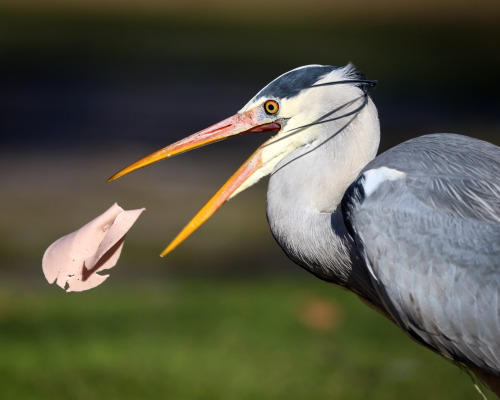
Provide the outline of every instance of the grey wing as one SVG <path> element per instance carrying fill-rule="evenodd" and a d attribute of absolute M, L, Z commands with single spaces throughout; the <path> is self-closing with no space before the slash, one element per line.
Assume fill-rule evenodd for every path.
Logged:
<path fill-rule="evenodd" d="M 418 341 L 452 360 L 498 374 L 500 368 L 500 148 L 488 143 L 457 135 L 444 134 L 426 136 L 408 141 L 381 155 L 366 167 L 356 182 L 351 185 L 341 204 L 347 226 L 354 238 L 384 305 L 400 326 Z"/>

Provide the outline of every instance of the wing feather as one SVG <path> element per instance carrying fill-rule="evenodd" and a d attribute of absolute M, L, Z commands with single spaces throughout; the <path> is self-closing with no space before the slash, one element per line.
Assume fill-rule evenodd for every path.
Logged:
<path fill-rule="evenodd" d="M 500 375 L 500 148 L 489 143 L 457 135 L 442 134 L 424 136 L 401 144 L 378 157 L 366 167 L 358 179 L 347 191 L 342 203 L 342 209 L 347 226 L 354 238 L 373 277 L 373 281 L 386 308 L 402 328 L 418 341 L 452 360 Z M 399 179 L 382 179 L 366 172 L 384 168 L 401 172 Z M 364 193 L 364 187 L 370 187 L 369 196 Z"/>

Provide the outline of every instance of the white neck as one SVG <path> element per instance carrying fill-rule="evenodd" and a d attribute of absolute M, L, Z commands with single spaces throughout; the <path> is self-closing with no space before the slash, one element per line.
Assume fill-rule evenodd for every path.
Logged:
<path fill-rule="evenodd" d="M 341 213 L 336 211 L 348 186 L 353 182 L 365 165 L 375 157 L 379 142 L 379 127 L 377 111 L 370 99 L 369 102 L 358 114 L 327 123 L 315 125 L 307 129 L 317 129 L 318 140 L 291 153 L 277 165 L 270 177 L 267 200 L 267 214 L 272 233 L 280 245 L 290 258 L 321 278 L 356 291 L 354 286 L 364 285 L 364 282 L 352 282 L 354 268 L 358 268 L 359 260 L 350 236 L 346 231 Z"/>

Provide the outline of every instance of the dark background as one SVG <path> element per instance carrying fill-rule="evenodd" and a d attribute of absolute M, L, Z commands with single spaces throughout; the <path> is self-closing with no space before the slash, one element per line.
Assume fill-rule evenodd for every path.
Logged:
<path fill-rule="evenodd" d="M 8 146 L 51 146 L 95 145 L 105 143 L 144 142 L 152 145 L 163 144 L 233 114 L 260 88 L 280 74 L 298 66 L 312 63 L 342 65 L 352 62 L 370 78 L 380 80 L 373 96 L 380 110 L 384 146 L 427 132 L 451 131 L 493 139 L 498 123 L 499 102 L 496 89 L 500 58 L 498 51 L 498 5 L 484 1 L 469 3 L 442 2 L 438 5 L 406 3 L 402 5 L 392 1 L 364 2 L 349 5 L 317 0 L 302 3 L 257 1 L 245 5 L 226 1 L 173 3 L 150 0 L 143 2 L 106 1 L 46 2 L 33 4 L 18 2 L 0 8 L 1 124 L 2 136 Z"/>

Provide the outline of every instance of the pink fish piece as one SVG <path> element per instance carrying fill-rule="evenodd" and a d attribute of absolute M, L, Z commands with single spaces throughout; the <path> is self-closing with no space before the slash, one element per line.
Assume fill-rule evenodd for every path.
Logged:
<path fill-rule="evenodd" d="M 48 282 L 55 283 L 68 292 L 73 291 L 77 292 L 91 289 L 103 283 L 110 276 L 98 273 L 115 266 L 120 256 L 123 247 L 125 236 L 130 229 L 145 209 L 124 210 L 115 203 L 106 211 L 79 229 L 57 240 L 48 247 L 43 257 L 42 266 L 44 274 Z"/>

